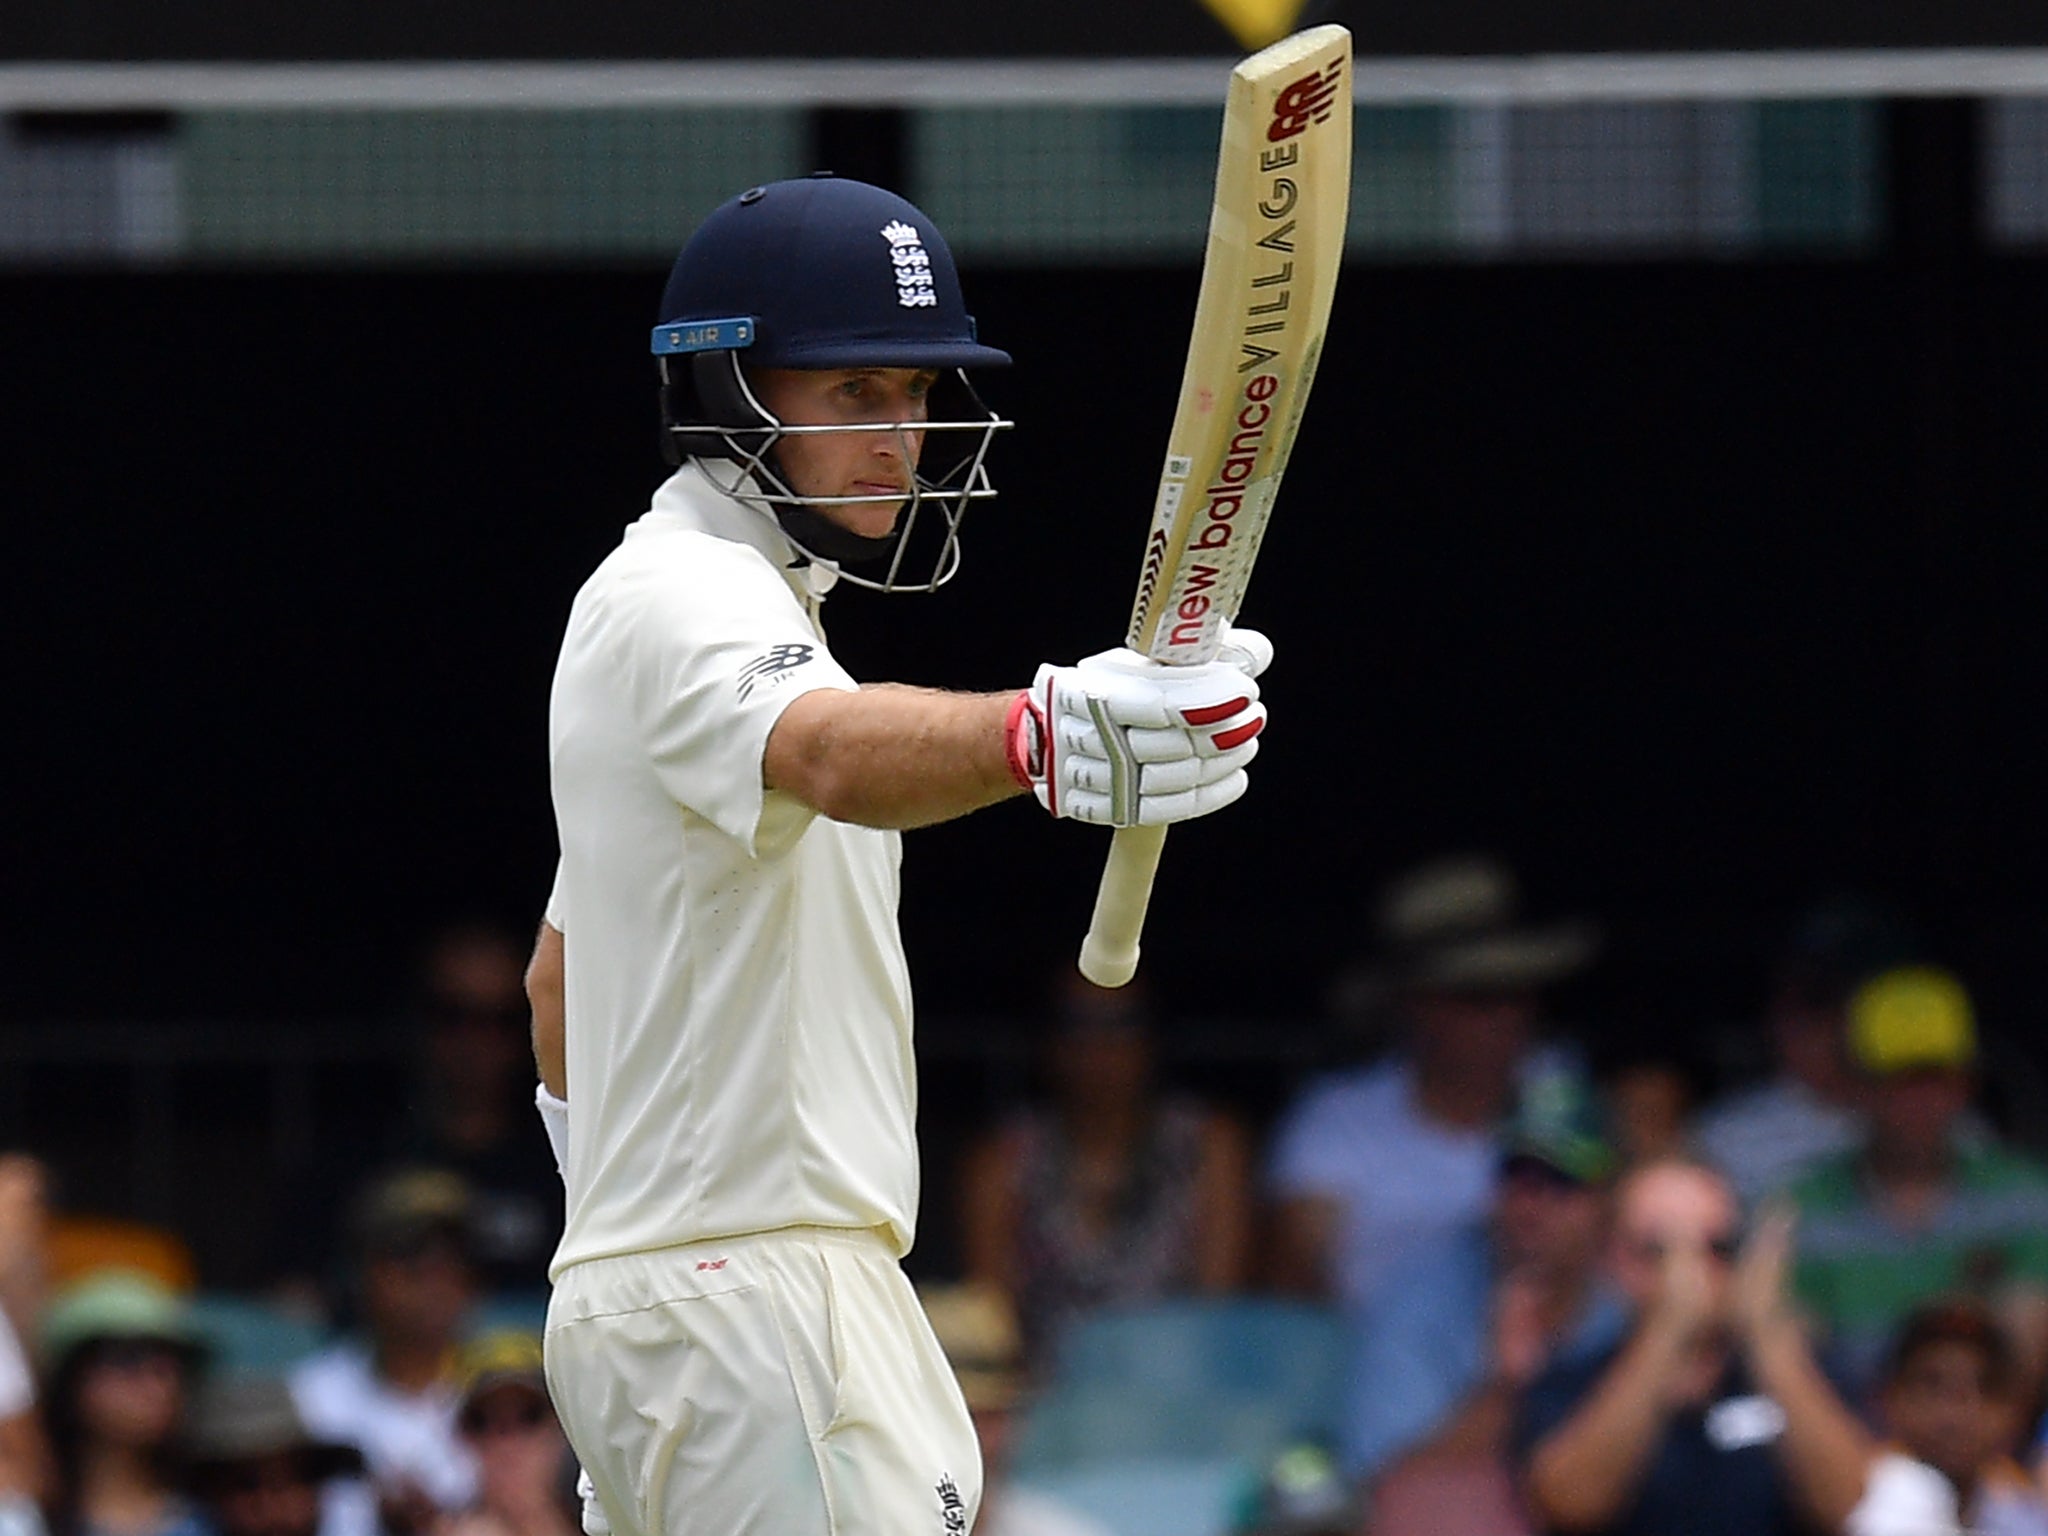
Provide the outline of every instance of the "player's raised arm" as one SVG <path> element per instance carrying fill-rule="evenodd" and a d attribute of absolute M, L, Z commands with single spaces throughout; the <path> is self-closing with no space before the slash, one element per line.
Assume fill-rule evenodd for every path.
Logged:
<path fill-rule="evenodd" d="M 836 821 L 885 828 L 907 828 L 951 819 L 1024 792 L 1008 764 L 1003 727 L 1011 695 L 949 693 L 897 685 L 871 685 L 853 693 L 820 688 L 791 702 L 770 734 L 763 765 L 766 786 L 789 794 Z"/>
<path fill-rule="evenodd" d="M 789 703 L 769 736 L 764 761 L 764 781 L 836 820 L 881 828 L 907 828 L 947 820 L 1030 790 L 1049 813 L 1109 826 L 1164 825 L 1218 810 L 1241 796 L 1266 716 L 1248 667 L 1271 652 L 1260 635 L 1242 630 L 1224 660 L 1196 667 L 1164 667 L 1127 652 L 1108 652 L 1071 667 L 1042 666 L 1032 687 L 1015 694 L 956 693 L 878 684 L 853 692 L 818 688 Z"/>
<path fill-rule="evenodd" d="M 1167 668 L 1125 651 L 1105 653 L 1073 667 L 1042 667 L 1032 687 L 1016 694 L 976 695 L 890 685 L 810 689 L 783 706 L 763 751 L 763 781 L 837 821 L 897 830 L 944 821 L 1032 789 L 1050 812 L 1113 826 L 1161 825 L 1218 809 L 1238 797 L 1264 716 L 1246 671 L 1258 671 L 1271 649 L 1252 634 L 1225 663 Z M 769 462 L 782 493 L 770 503 L 791 541 L 835 560 L 833 583 L 848 576 L 845 560 L 860 553 L 886 565 L 885 588 L 895 591 L 913 534 L 926 439 L 934 430 L 931 399 L 941 374 L 908 361 L 817 369 L 730 364 L 739 399 L 782 428 Z M 942 581 L 959 549 L 954 525 L 929 571 Z M 805 647 L 787 641 L 761 654 L 772 659 Z"/>

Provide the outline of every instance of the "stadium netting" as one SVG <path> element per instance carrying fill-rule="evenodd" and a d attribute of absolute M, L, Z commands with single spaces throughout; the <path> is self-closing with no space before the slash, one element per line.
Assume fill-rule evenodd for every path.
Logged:
<path fill-rule="evenodd" d="M 719 200 L 752 183 L 812 170 L 811 112 L 821 107 L 878 109 L 901 115 L 901 189 L 938 219 L 964 261 L 1048 266 L 1192 262 L 1202 249 L 1226 62 L 1137 61 L 1121 64 L 138 66 L 0 66 L 0 262 L 122 261 L 152 264 L 660 259 Z M 2048 53 L 1953 53 L 1361 62 L 1350 245 L 1354 260 L 1580 259 L 1867 252 L 1883 239 L 1887 180 L 1884 104 L 1906 95 L 1976 98 L 1984 111 L 1975 149 L 1984 238 L 1995 246 L 2048 241 Z"/>

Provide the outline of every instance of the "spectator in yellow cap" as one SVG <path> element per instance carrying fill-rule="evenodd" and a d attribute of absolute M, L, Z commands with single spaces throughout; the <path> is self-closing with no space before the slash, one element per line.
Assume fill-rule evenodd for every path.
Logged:
<path fill-rule="evenodd" d="M 529 1332 L 503 1331 L 484 1334 L 464 1347 L 458 1366 L 462 1387 L 456 1426 L 476 1462 L 478 1477 L 477 1501 L 447 1527 L 443 1536 L 578 1536 L 576 1466 L 546 1388 L 541 1340 Z"/>
<path fill-rule="evenodd" d="M 1801 1215 L 1796 1285 L 1799 1300 L 1828 1337 L 1836 1366 L 1854 1388 L 1873 1386 L 1887 1345 L 1912 1310 L 1942 1294 L 1971 1294 L 1994 1307 L 2018 1344 L 2028 1387 L 2037 1382 L 2048 1351 L 2048 1168 L 1989 1137 L 1959 1135 L 1975 1091 L 1979 1041 L 1970 997 L 1955 976 L 1933 966 L 1909 966 L 1883 972 L 1856 989 L 1846 1010 L 1849 1053 L 1862 1079 L 1869 1133 L 1859 1150 L 1824 1163 L 1791 1187 Z"/>

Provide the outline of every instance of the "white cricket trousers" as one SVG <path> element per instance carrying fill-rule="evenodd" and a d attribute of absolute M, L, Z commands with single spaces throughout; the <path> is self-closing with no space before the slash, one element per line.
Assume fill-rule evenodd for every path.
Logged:
<path fill-rule="evenodd" d="M 961 1536 L 970 1529 L 981 1499 L 982 1473 L 976 1436 L 955 1379 L 912 1287 L 880 1234 L 851 1229 L 795 1228 L 579 1263 L 555 1281 L 546 1330 L 546 1372 L 557 1411 L 616 1536 Z"/>

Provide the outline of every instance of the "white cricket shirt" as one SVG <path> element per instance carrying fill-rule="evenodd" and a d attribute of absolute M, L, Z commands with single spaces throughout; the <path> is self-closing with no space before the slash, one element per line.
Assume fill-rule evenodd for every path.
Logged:
<path fill-rule="evenodd" d="M 912 1240 L 917 1194 L 910 990 L 897 925 L 899 835 L 832 822 L 762 783 L 766 738 L 789 702 L 812 689 L 857 687 L 826 649 L 803 568 L 770 520 L 725 496 L 692 464 L 672 476 L 576 596 L 551 693 L 549 759 L 562 861 L 553 905 L 564 936 L 570 1139 L 566 1228 L 550 1273 L 589 1259 L 798 1225 L 886 1228 L 901 1256 Z"/>

